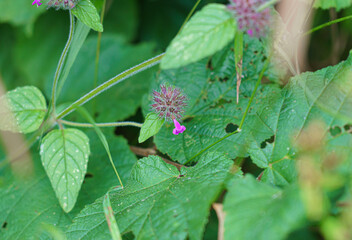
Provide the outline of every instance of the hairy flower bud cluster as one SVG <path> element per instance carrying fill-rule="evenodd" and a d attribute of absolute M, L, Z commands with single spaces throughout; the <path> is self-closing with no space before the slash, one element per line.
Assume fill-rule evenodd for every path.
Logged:
<path fill-rule="evenodd" d="M 230 0 L 228 7 L 234 14 L 237 20 L 238 27 L 239 29 L 247 32 L 250 36 L 254 36 L 259 37 L 265 35 L 265 32 L 270 23 L 270 9 L 266 8 L 261 11 L 256 10 L 268 0 Z"/>
<path fill-rule="evenodd" d="M 173 121 L 175 119 L 181 119 L 185 109 L 187 105 L 186 101 L 186 97 L 179 88 L 171 86 L 165 86 L 163 83 L 160 87 L 161 91 L 160 92 L 153 90 L 153 102 L 152 107 L 154 111 L 158 114 L 160 118 L 164 118 L 169 121 Z"/>
<path fill-rule="evenodd" d="M 80 0 L 50 0 L 45 4 L 50 8 L 52 7 L 57 9 L 62 9 L 66 10 L 73 9 L 77 4 Z M 41 0 L 35 0 L 32 3 L 32 5 L 38 4 L 37 5 L 38 8 L 42 3 L 41 2 Z"/>
<path fill-rule="evenodd" d="M 79 1 L 80 0 L 50 0 L 47 4 L 48 8 L 52 7 L 57 9 L 63 9 L 67 10 L 72 9 L 76 6 Z"/>

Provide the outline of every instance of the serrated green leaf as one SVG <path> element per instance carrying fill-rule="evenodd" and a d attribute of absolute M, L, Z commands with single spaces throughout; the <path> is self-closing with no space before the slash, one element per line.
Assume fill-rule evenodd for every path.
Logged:
<path fill-rule="evenodd" d="M 275 142 L 266 144 L 265 148 L 255 147 L 249 150 L 251 157 L 258 166 L 266 168 L 263 174 L 262 181 L 267 181 L 278 185 L 282 185 L 293 180 L 296 174 L 293 160 L 297 151 L 292 147 L 292 142 L 300 135 L 302 131 L 311 121 L 316 120 L 323 121 L 327 126 L 325 130 L 327 135 L 329 129 L 334 126 L 338 126 L 342 127 L 351 122 L 352 118 L 352 85 L 350 80 L 352 75 L 352 55 L 346 61 L 334 66 L 317 71 L 304 73 L 291 79 L 290 82 L 280 94 L 270 94 L 262 101 L 261 105 L 262 111 L 257 112 L 259 116 L 270 114 L 271 118 L 267 120 L 261 117 L 265 123 L 272 128 Z"/>
<path fill-rule="evenodd" d="M 165 55 L 162 60 L 161 65 L 162 69 L 176 68 L 190 64 L 190 63 L 198 61 L 207 56 L 211 55 L 225 47 L 234 37 L 236 29 L 236 23 L 232 14 L 227 9 L 225 5 L 219 4 L 209 4 L 203 8 L 200 12 L 196 13 L 185 26 L 183 30 L 178 34 L 167 49 Z"/>
<path fill-rule="evenodd" d="M 352 0 L 316 0 L 314 4 L 314 7 L 319 8 L 325 9 L 336 8 L 337 10 L 338 11 L 344 8 L 348 7 L 352 5 Z"/>
<path fill-rule="evenodd" d="M 42 123 L 46 114 L 47 108 L 45 99 L 43 95 L 39 89 L 33 86 L 27 86 L 23 87 L 19 87 L 11 91 L 7 92 L 4 96 L 0 98 L 0 129 L 14 132 L 29 133 L 34 131 L 38 129 Z"/>
<path fill-rule="evenodd" d="M 75 204 L 85 175 L 87 170 L 88 157 L 90 153 L 89 140 L 87 136 L 82 132 L 76 129 L 63 129 L 61 130 L 54 130 L 48 133 L 44 138 L 42 143 L 40 152 L 43 166 L 50 180 L 57 197 L 64 211 L 67 212 L 71 211 Z"/>
<path fill-rule="evenodd" d="M 131 179 L 125 188 L 110 194 L 112 208 L 114 209 L 117 222 L 121 233 L 132 231 L 137 239 L 186 239 L 188 235 L 190 239 L 201 239 L 210 204 L 214 201 L 221 190 L 224 181 L 228 175 L 228 172 L 233 162 L 219 153 L 209 152 L 203 157 L 195 167 L 185 168 L 181 168 L 181 173 L 173 166 L 165 163 L 158 156 L 151 156 L 138 161 L 132 171 Z M 102 199 L 100 199 L 92 205 L 89 205 L 77 216 L 67 233 L 69 239 L 78 239 L 84 236 L 88 238 L 110 239 L 109 232 L 102 207 Z"/>
<path fill-rule="evenodd" d="M 188 106 L 186 110 L 183 124 L 187 130 L 181 135 L 176 136 L 172 134 L 173 125 L 168 123 L 164 125 L 154 139 L 157 146 L 160 151 L 169 155 L 174 161 L 185 162 L 206 147 L 233 131 L 240 124 L 241 118 L 244 113 L 254 86 L 263 65 L 264 46 L 256 39 L 244 36 L 245 39 L 243 61 L 243 73 L 244 77 L 241 86 L 239 104 L 236 103 L 236 73 L 234 56 L 234 52 L 230 50 L 233 44 L 214 55 L 211 60 L 211 66 L 209 66 L 207 59 L 205 59 L 182 68 L 162 71 L 158 74 L 154 83 L 151 89 L 156 89 L 159 84 L 167 82 L 180 88 L 183 90 L 188 99 Z M 260 89 L 242 130 L 240 134 L 236 134 L 216 145 L 210 150 L 223 152 L 231 158 L 242 157 L 248 156 L 248 149 L 254 145 L 260 145 L 263 140 L 270 138 L 273 134 L 271 129 L 263 123 L 259 117 L 255 113 L 256 104 L 262 101 L 270 92 L 277 93 L 281 90 L 272 85 L 265 85 Z M 145 109 L 149 109 L 152 91 L 150 91 L 149 99 L 145 99 Z M 270 117 L 269 113 L 262 117 Z M 270 78 L 273 76 L 265 74 Z"/>
<path fill-rule="evenodd" d="M 78 19 L 89 27 L 96 31 L 101 32 L 103 32 L 103 27 L 100 21 L 100 18 L 98 13 L 94 5 L 90 0 L 81 0 L 71 11 Z"/>
<path fill-rule="evenodd" d="M 140 134 L 138 140 L 140 144 L 149 138 L 157 134 L 164 123 L 165 119 L 160 119 L 160 118 L 157 114 L 152 112 L 147 115 L 140 131 Z"/>
<path fill-rule="evenodd" d="M 298 188 L 294 186 L 284 190 L 279 189 L 257 181 L 252 175 L 246 175 L 245 178 L 235 180 L 225 197 L 224 206 L 225 217 L 224 234 L 225 240 L 230 240 L 235 239 L 242 240 L 266 240 L 264 239 L 277 240 L 285 239 L 290 232 L 298 228 L 302 224 L 305 217 L 304 208 L 300 198 Z"/>

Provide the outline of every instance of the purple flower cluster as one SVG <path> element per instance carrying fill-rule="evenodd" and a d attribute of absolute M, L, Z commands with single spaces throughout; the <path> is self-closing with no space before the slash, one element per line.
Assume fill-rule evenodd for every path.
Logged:
<path fill-rule="evenodd" d="M 258 12 L 257 9 L 267 1 L 265 0 L 230 0 L 230 4 L 228 6 L 229 9 L 234 12 L 234 14 L 237 20 L 238 27 L 239 29 L 247 32 L 250 36 L 254 36 L 259 37 L 265 35 L 265 32 L 270 23 L 270 9 L 267 8 L 263 10 Z"/>
<path fill-rule="evenodd" d="M 48 8 L 52 7 L 57 9 L 63 9 L 67 10 L 72 9 L 76 6 L 79 1 L 80 0 L 49 0 L 47 3 Z M 33 5 L 37 4 L 37 7 L 41 5 L 41 0 L 35 0 L 32 2 L 32 6 Z"/>
<path fill-rule="evenodd" d="M 158 114 L 160 118 L 163 118 L 168 121 L 174 121 L 175 129 L 173 130 L 173 134 L 178 135 L 186 130 L 185 126 L 179 124 L 177 119 L 181 119 L 185 109 L 187 105 L 186 101 L 186 97 L 179 88 L 171 86 L 165 86 L 163 83 L 160 87 L 161 91 L 160 92 L 153 90 L 153 100 L 152 109 Z"/>

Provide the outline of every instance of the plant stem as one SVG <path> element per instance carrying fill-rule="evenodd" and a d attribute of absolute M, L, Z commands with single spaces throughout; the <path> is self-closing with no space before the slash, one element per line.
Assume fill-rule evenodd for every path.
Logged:
<path fill-rule="evenodd" d="M 201 1 L 202 0 L 197 0 L 196 4 L 195 4 L 187 16 L 181 27 L 176 35 L 176 36 L 181 32 L 185 25 L 188 21 L 194 12 L 197 7 Z"/>
<path fill-rule="evenodd" d="M 226 135 L 208 146 L 186 161 L 184 164 L 185 165 L 189 163 L 194 159 L 212 147 L 225 139 L 233 135 L 242 131 L 242 127 L 244 123 L 246 117 L 249 111 L 251 104 L 254 99 L 256 92 L 260 84 L 266 70 L 269 65 L 270 61 L 270 56 L 266 61 L 260 74 L 257 81 L 254 89 L 251 96 L 246 108 L 245 112 L 242 118 L 239 126 L 237 130 L 233 132 Z"/>
<path fill-rule="evenodd" d="M 102 32 L 98 32 L 97 45 L 96 53 L 95 64 L 94 84 L 94 88 L 96 88 L 98 80 L 99 61 L 100 56 L 100 52 L 101 42 Z M 105 12 L 106 0 L 104 0 L 101 12 L 101 17 L 100 15 L 101 20 L 101 24 L 103 24 L 104 16 Z M 94 101 L 93 107 L 94 111 L 92 112 L 95 112 L 95 103 Z"/>
<path fill-rule="evenodd" d="M 82 105 L 103 92 L 113 86 L 138 73 L 142 71 L 158 64 L 164 55 L 164 53 L 161 54 L 150 59 L 125 71 L 118 75 L 103 83 L 94 89 L 89 92 L 79 99 L 73 103 L 59 114 L 56 119 L 60 119 L 64 117 L 76 109 L 77 107 Z"/>
<path fill-rule="evenodd" d="M 117 122 L 99 123 L 94 124 L 98 127 L 115 127 L 128 126 L 132 126 L 141 128 L 143 124 L 144 123 L 140 123 L 128 121 L 123 121 L 125 122 Z M 89 123 L 85 123 L 75 122 L 64 120 L 60 119 L 62 120 L 57 120 L 60 122 L 65 125 L 68 125 L 77 127 L 90 128 L 94 127 L 94 125 Z"/>
<path fill-rule="evenodd" d="M 56 101 L 56 93 L 58 81 L 61 73 L 62 68 L 64 64 L 69 48 L 71 44 L 74 33 L 74 27 L 75 23 L 74 22 L 74 17 L 70 10 L 69 12 L 70 20 L 70 29 L 68 39 L 60 58 L 59 61 L 54 77 L 53 85 L 52 90 L 52 95 L 51 104 L 54 116 L 56 113 L 55 114 Z"/>
<path fill-rule="evenodd" d="M 332 21 L 330 21 L 321 25 L 318 26 L 304 33 L 303 35 L 307 35 L 312 33 L 321 29 L 329 26 L 333 24 L 337 23 L 351 19 L 352 19 L 352 15 L 348 16 L 336 19 Z"/>

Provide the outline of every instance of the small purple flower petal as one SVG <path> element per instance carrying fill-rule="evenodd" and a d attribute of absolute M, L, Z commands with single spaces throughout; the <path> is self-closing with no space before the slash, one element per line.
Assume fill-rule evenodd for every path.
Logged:
<path fill-rule="evenodd" d="M 42 3 L 39 2 L 42 0 L 35 0 L 32 2 L 32 5 L 38 4 L 37 5 L 38 8 Z"/>
<path fill-rule="evenodd" d="M 180 123 L 175 119 L 173 119 L 173 120 L 175 127 L 173 130 L 173 134 L 176 135 L 177 135 L 184 132 L 186 129 L 186 127 L 182 125 L 180 125 Z"/>

